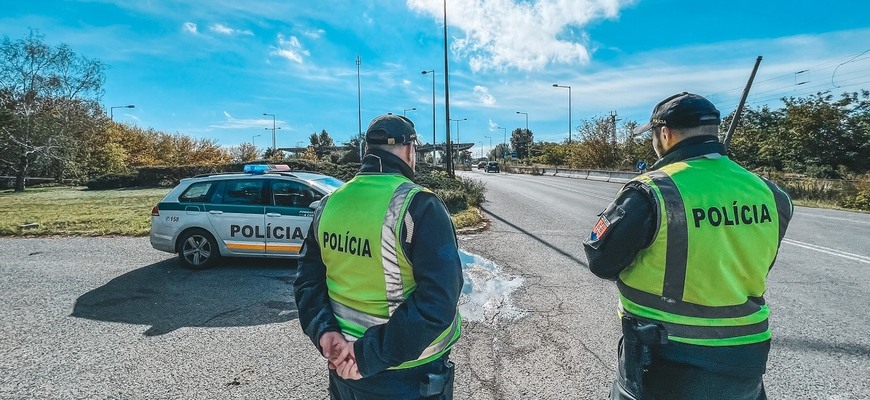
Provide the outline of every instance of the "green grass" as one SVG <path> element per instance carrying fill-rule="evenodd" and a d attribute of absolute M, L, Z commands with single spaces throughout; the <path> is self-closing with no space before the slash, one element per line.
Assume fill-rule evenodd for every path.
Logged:
<path fill-rule="evenodd" d="M 6 191 L 0 192 L 0 236 L 46 236 L 51 235 L 74 236 L 98 236 L 111 235 L 140 236 L 149 234 L 151 208 L 171 190 L 167 188 L 143 189 L 127 189 L 92 191 L 82 187 L 48 187 L 28 189 L 21 193 Z M 38 227 L 23 229 L 20 225 L 38 223 Z"/>
<path fill-rule="evenodd" d="M 150 210 L 170 189 L 166 188 L 144 189 L 88 190 L 82 187 L 48 187 L 27 189 L 23 194 L 6 191 L 0 192 L 0 236 L 103 236 L 107 235 L 130 236 L 143 236 L 148 234 L 150 227 Z M 457 229 L 479 225 L 483 221 L 475 207 L 451 215 Z M 21 228 L 20 225 L 38 223 L 38 228 Z"/>

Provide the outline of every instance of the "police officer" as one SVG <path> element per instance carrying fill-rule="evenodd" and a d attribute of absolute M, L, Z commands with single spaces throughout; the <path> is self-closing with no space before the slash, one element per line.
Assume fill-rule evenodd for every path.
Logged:
<path fill-rule="evenodd" d="M 793 210 L 790 198 L 776 185 L 748 171 L 729 159 L 718 139 L 719 111 L 705 97 L 684 92 L 667 98 L 655 106 L 649 123 L 635 129 L 636 134 L 652 130 L 652 142 L 659 159 L 648 171 L 629 182 L 601 214 L 584 246 L 591 271 L 601 278 L 616 280 L 619 293 L 618 312 L 622 319 L 623 334 L 619 351 L 619 375 L 612 388 L 611 399 L 766 399 L 762 380 L 770 347 L 769 310 L 763 297 L 768 273 L 772 267 Z"/>
<path fill-rule="evenodd" d="M 329 362 L 329 392 L 332 399 L 451 399 L 453 387 L 453 364 L 448 359 L 449 351 L 459 337 L 461 321 L 457 304 L 463 281 L 455 231 L 445 206 L 434 193 L 412 182 L 416 160 L 416 134 L 413 123 L 406 117 L 388 114 L 375 118 L 368 127 L 365 137 L 366 151 L 360 171 L 353 179 L 322 200 L 305 241 L 294 286 L 300 322 L 304 331 Z"/>

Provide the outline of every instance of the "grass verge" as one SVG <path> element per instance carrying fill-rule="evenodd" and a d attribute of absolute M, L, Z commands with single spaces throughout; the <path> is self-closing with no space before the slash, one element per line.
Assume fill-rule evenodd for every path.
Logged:
<path fill-rule="evenodd" d="M 141 189 L 126 189 L 91 191 L 81 187 L 48 187 L 46 188 L 33 188 L 21 193 L 8 191 L 0 192 L 0 236 L 47 236 L 51 235 L 72 236 L 100 236 L 109 235 L 142 236 L 148 234 L 150 227 L 150 210 L 171 189 L 165 188 Z M 33 224 L 39 224 L 33 227 L 21 227 Z"/>
<path fill-rule="evenodd" d="M 143 236 L 148 234 L 150 227 L 150 210 L 171 189 L 165 188 L 139 189 L 89 190 L 83 187 L 46 187 L 29 189 L 21 194 L 8 191 L 0 192 L 0 236 L 104 236 L 108 235 L 129 236 Z M 451 216 L 457 229 L 477 226 L 483 221 L 477 208 L 471 207 Z M 21 226 L 39 224 L 33 227 Z"/>

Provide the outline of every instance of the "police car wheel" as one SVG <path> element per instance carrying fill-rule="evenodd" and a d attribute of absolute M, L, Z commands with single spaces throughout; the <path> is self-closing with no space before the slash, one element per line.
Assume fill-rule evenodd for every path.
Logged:
<path fill-rule="evenodd" d="M 208 268 L 214 265 L 220 257 L 220 253 L 215 240 L 212 235 L 205 231 L 200 229 L 194 229 L 186 232 L 179 239 L 177 248 L 180 262 L 184 267 L 195 269 L 201 269 Z"/>

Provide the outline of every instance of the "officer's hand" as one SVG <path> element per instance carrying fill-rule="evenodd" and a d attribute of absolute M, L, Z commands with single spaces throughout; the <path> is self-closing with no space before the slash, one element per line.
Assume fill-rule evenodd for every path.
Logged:
<path fill-rule="evenodd" d="M 341 378 L 348 380 L 357 380 L 363 378 L 359 372 L 358 367 L 354 358 L 350 357 L 343 362 L 337 365 L 337 369 L 336 371 Z"/>
<path fill-rule="evenodd" d="M 323 355 L 328 361 L 328 368 L 334 370 L 339 363 L 345 361 L 349 354 L 348 343 L 339 332 L 330 331 L 323 334 L 320 339 L 320 345 L 323 351 Z"/>

